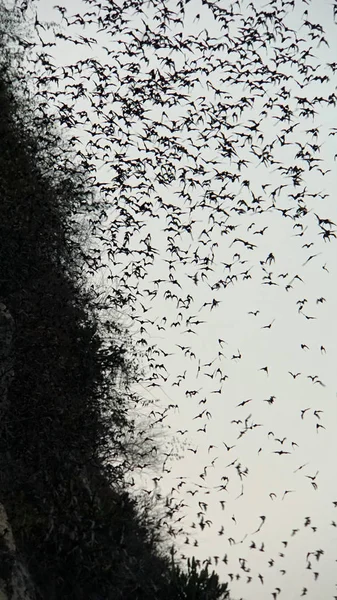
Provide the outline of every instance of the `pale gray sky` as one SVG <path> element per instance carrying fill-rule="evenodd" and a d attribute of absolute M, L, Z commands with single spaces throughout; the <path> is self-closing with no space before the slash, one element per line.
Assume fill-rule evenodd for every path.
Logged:
<path fill-rule="evenodd" d="M 137 388 L 144 397 L 158 401 L 159 411 L 170 405 L 160 436 L 179 451 L 180 459 L 170 463 L 171 473 L 164 472 L 157 489 L 152 471 L 139 477 L 142 485 L 171 496 L 172 504 L 187 503 L 172 519 L 172 525 L 189 533 L 181 538 L 181 553 L 205 560 L 208 556 L 224 581 L 234 578 L 230 586 L 233 598 L 268 598 L 280 587 L 280 597 L 296 600 L 307 587 L 306 596 L 312 600 L 331 598 L 337 594 L 336 562 L 337 522 L 336 433 L 337 420 L 336 347 L 337 266 L 335 241 L 323 241 L 315 214 L 336 223 L 335 137 L 330 135 L 337 122 L 334 104 L 315 104 L 315 117 L 301 116 L 296 97 L 328 96 L 336 91 L 336 79 L 325 63 L 334 63 L 337 47 L 331 2 L 295 2 L 296 9 L 286 21 L 317 55 L 318 72 L 329 74 L 330 82 L 313 81 L 303 89 L 287 80 L 284 85 L 291 95 L 280 96 L 282 84 L 271 84 L 251 92 L 244 82 L 249 80 L 249 59 L 229 54 L 230 65 L 241 62 L 242 83 L 221 82 L 216 66 L 221 50 L 206 58 L 214 72 L 197 74 L 198 80 L 177 104 L 164 108 L 167 114 L 162 116 L 157 102 L 146 101 L 149 118 L 167 123 L 186 115 L 191 98 L 199 109 L 192 117 L 191 127 L 171 132 L 159 126 L 160 134 L 177 138 L 197 159 L 175 159 L 175 169 L 184 168 L 193 183 L 186 188 L 194 204 L 175 193 L 183 187 L 180 180 L 161 186 L 157 174 L 167 175 L 171 160 L 156 156 L 152 165 L 144 162 L 144 175 L 129 175 L 128 181 L 138 202 L 150 201 L 159 218 L 143 215 L 145 225 L 138 233 L 129 226 L 131 248 L 143 249 L 148 234 L 157 253 L 143 280 L 128 274 L 130 258 L 117 251 L 118 264 L 110 264 L 116 286 L 139 285 L 134 304 L 121 310 L 120 318 L 133 333 L 133 340 L 140 352 L 153 345 L 156 379 L 142 382 Z M 183 37 L 206 30 L 211 38 L 222 35 L 205 4 L 195 1 L 187 3 Z M 111 33 L 78 32 L 98 39 L 92 54 L 111 66 L 121 41 L 127 35 L 111 25 Z M 198 55 L 146 51 L 149 60 L 134 77 L 138 82 L 152 67 L 164 68 L 158 59 L 169 55 L 180 69 L 202 56 L 202 47 Z M 256 155 L 272 143 L 274 158 L 282 165 L 302 164 L 304 181 L 297 187 L 275 165 L 263 165 Z M 245 147 L 234 144 L 237 156 L 225 159 L 220 147 L 221 136 L 231 139 L 249 131 L 250 119 L 260 121 L 259 130 Z M 84 57 L 89 48 L 62 43 L 46 50 L 62 65 L 70 65 Z M 153 157 L 151 137 L 140 139 L 143 130 L 139 124 L 132 127 L 132 145 L 126 148 L 128 158 Z M 130 8 L 128 28 L 154 28 L 153 9 L 144 3 L 143 22 Z M 202 102 L 231 104 L 223 112 L 221 134 L 211 120 L 211 109 L 203 111 Z M 323 25 L 329 45 L 308 38 L 310 30 L 302 25 L 303 19 Z M 293 121 L 277 121 L 281 107 L 264 105 L 276 95 L 294 111 Z M 36 3 L 40 20 L 60 20 L 50 0 Z M 294 196 L 301 191 L 308 213 L 294 219 L 281 215 L 285 209 L 293 216 Z M 233 4 L 245 17 L 268 4 L 257 0 Z M 301 150 L 297 142 L 323 161 L 310 170 L 297 154 Z M 176 235 L 176 243 L 185 252 L 185 261 L 169 255 L 170 236 Z M 239 174 L 241 179 L 220 190 L 227 180 L 216 178 L 216 170 Z M 254 94 L 254 105 L 235 115 L 235 101 Z M 98 163 L 100 180 L 109 183 L 114 172 L 107 167 L 108 158 Z M 120 207 L 129 208 L 116 189 L 110 196 L 116 203 L 113 215 L 120 217 Z M 69 15 L 93 9 L 78 1 L 67 5 Z M 237 16 L 229 26 L 231 36 L 244 36 Z M 194 258 L 195 254 L 213 257 L 206 272 Z M 200 206 L 207 189 L 217 195 L 217 203 Z M 297 123 L 297 128 L 285 138 L 291 145 L 281 145 L 282 129 Z M 261 211 L 244 210 L 251 200 L 261 195 Z M 126 226 L 118 228 L 117 242 L 127 247 Z M 272 66 L 270 49 L 268 54 L 254 42 L 265 65 Z M 198 143 L 198 133 L 209 127 L 209 140 Z M 231 96 L 215 95 L 205 79 Z M 104 109 L 120 110 L 118 103 L 107 100 Z M 111 75 L 111 93 L 116 92 L 117 76 Z M 230 2 L 215 2 L 216 7 L 229 9 Z M 282 69 L 285 74 L 295 73 L 287 62 Z M 215 206 L 225 211 L 219 224 Z M 168 0 L 163 4 L 175 11 L 176 2 Z M 146 195 L 151 176 L 155 191 Z M 167 290 L 186 302 L 169 299 Z M 125 82 L 118 93 L 131 93 Z M 115 50 L 107 58 L 103 45 Z M 176 259 L 171 272 L 166 261 Z M 118 145 L 112 142 L 111 161 Z M 254 245 L 251 250 L 236 238 Z M 88 110 L 85 100 L 77 110 Z M 135 204 L 130 212 L 140 218 Z M 204 173 L 190 170 L 203 165 Z M 277 40 L 278 54 L 285 47 Z M 200 151 L 192 150 L 192 144 L 199 143 Z M 306 132 L 318 127 L 317 136 Z M 325 555 L 308 555 L 322 549 Z M 178 220 L 165 218 L 170 211 Z M 267 518 L 257 534 L 262 516 Z M 84 83 L 91 90 L 94 79 Z M 226 131 L 225 118 L 233 127 Z M 211 309 L 211 305 L 213 298 L 220 303 Z M 323 175 L 316 167 L 331 171 Z M 176 205 L 165 210 L 163 203 Z M 228 553 L 228 565 L 221 560 Z M 249 161 L 238 167 L 238 160 Z M 164 230 L 173 223 L 172 231 Z M 235 275 L 232 283 L 226 278 Z"/>

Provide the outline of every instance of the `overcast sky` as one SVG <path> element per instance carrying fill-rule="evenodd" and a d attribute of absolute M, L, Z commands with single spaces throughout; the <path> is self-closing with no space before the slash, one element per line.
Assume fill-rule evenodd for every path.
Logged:
<path fill-rule="evenodd" d="M 167 220 L 163 210 L 157 210 L 158 219 L 144 214 L 144 228 L 138 233 L 130 229 L 135 246 L 149 234 L 157 254 L 139 285 L 134 303 L 118 312 L 121 322 L 129 328 L 138 351 L 153 357 L 147 347 L 160 348 L 155 357 L 157 379 L 150 370 L 136 389 L 154 403 L 148 410 L 165 411 L 164 426 L 159 432 L 169 452 L 172 444 L 180 458 L 168 460 L 159 484 L 151 479 L 159 473 L 148 472 L 138 477 L 139 485 L 170 496 L 171 505 L 186 504 L 166 524 L 184 528 L 184 536 L 171 539 L 181 546 L 178 554 L 197 556 L 202 561 L 210 557 L 222 580 L 235 579 L 230 585 L 232 598 L 270 598 L 272 593 L 291 600 L 305 595 L 312 600 L 336 596 L 337 522 L 336 434 L 337 416 L 336 355 L 337 258 L 335 241 L 325 241 L 320 233 L 318 216 L 337 223 L 335 154 L 337 150 L 332 128 L 336 126 L 336 108 L 323 103 L 311 119 L 298 118 L 298 103 L 292 123 L 299 123 L 289 145 L 279 145 L 276 155 L 282 165 L 299 151 L 301 143 L 321 146 L 317 152 L 324 175 L 315 168 L 304 172 L 304 181 L 296 188 L 275 166 L 261 164 L 251 146 L 235 147 L 240 156 L 222 163 L 212 134 L 200 149 L 200 163 L 213 175 L 211 185 L 195 173 L 196 188 L 188 187 L 189 193 L 198 200 L 207 188 L 220 192 L 223 182 L 206 161 L 213 162 L 217 170 L 238 171 L 237 160 L 245 161 L 238 183 L 228 188 L 249 205 L 253 194 L 263 197 L 262 210 L 235 212 L 225 193 L 220 206 L 230 214 L 219 227 L 211 209 L 198 205 L 192 212 L 176 192 L 182 187 L 176 180 L 161 188 L 166 202 L 175 204 L 179 224 L 177 242 L 186 253 L 169 268 Z M 323 24 L 329 45 L 309 42 L 321 64 L 335 61 L 337 45 L 331 2 L 298 2 L 287 22 L 301 38 L 308 35 L 302 19 Z M 228 138 L 256 120 L 265 145 L 272 142 L 289 123 L 278 123 L 269 112 L 261 118 L 262 107 L 274 93 L 272 85 L 257 98 L 252 108 L 238 115 L 235 131 L 227 131 Z M 210 35 L 220 36 L 205 5 L 193 1 L 186 5 L 184 36 L 207 29 Z M 294 96 L 324 96 L 336 90 L 335 77 L 325 68 L 331 79 L 328 83 L 313 82 L 303 90 L 290 83 L 291 96 L 282 102 L 294 106 Z M 88 50 L 63 43 L 48 50 L 60 65 L 74 64 Z M 98 40 L 93 54 L 106 62 L 115 60 L 113 54 L 107 57 L 100 48 L 107 43 L 118 45 L 118 32 L 92 34 Z M 289 218 L 281 209 L 291 213 L 292 196 L 302 190 L 308 212 L 300 219 Z M 111 285 L 126 288 L 127 257 L 118 256 L 122 263 L 109 265 L 115 277 Z M 36 3 L 40 20 L 60 20 L 51 0 Z M 236 98 L 251 94 L 247 88 L 216 80 L 212 83 Z M 193 261 L 194 251 L 202 255 L 204 248 L 212 259 L 209 272 Z M 202 80 L 190 90 L 190 101 L 212 93 Z M 143 140 L 129 148 L 129 156 L 150 152 Z M 196 131 L 181 133 L 185 146 L 196 142 Z M 107 183 L 111 172 L 103 160 L 98 174 Z M 178 118 L 185 110 L 178 104 L 169 109 L 170 119 Z M 179 298 L 192 298 L 183 305 L 164 292 L 175 288 Z M 153 26 L 153 9 L 143 7 L 145 22 Z M 81 1 L 72 3 L 73 14 L 89 10 Z M 144 27 L 140 18 L 130 12 L 130 27 Z M 252 9 L 247 1 L 239 10 L 246 17 Z M 181 159 L 180 166 L 190 170 L 192 162 Z M 176 58 L 177 69 L 184 67 L 184 57 Z M 264 62 L 270 64 L 270 56 L 260 48 Z M 265 3 L 253 1 L 252 5 L 261 9 Z M 317 136 L 305 132 L 317 126 Z M 175 10 L 175 1 L 164 4 Z M 110 212 L 107 227 L 117 210 Z M 269 194 L 286 183 L 273 197 Z M 290 65 L 286 64 L 283 71 L 291 73 Z M 127 231 L 119 230 L 120 241 Z M 233 19 L 232 30 L 240 24 Z M 231 284 L 226 277 L 236 275 Z M 134 140 L 142 131 L 135 129 Z M 149 116 L 155 119 L 155 106 Z M 228 565 L 221 560 L 228 554 Z M 155 65 L 156 52 L 150 58 Z M 220 8 L 230 3 L 218 2 Z M 226 223 L 234 226 L 227 232 Z"/>

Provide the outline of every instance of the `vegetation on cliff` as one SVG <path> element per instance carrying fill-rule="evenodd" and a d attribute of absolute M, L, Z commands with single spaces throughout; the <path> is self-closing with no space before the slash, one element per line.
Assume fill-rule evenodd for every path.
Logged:
<path fill-rule="evenodd" d="M 136 465 L 152 462 L 151 444 L 137 427 L 130 411 L 138 405 L 130 386 L 142 376 L 127 332 L 116 320 L 105 318 L 110 305 L 89 281 L 86 274 L 100 269 L 99 256 L 89 248 L 84 216 L 101 209 L 100 199 L 88 182 L 88 171 L 72 155 L 71 144 L 62 137 L 60 129 L 37 116 L 36 104 L 29 96 L 24 74 L 24 58 L 30 47 L 29 32 L 22 33 L 14 16 L 1 4 L 0 119 L 0 295 L 15 321 L 14 350 L 14 377 L 8 393 L 9 408 L 0 421 L 0 501 L 5 506 L 18 549 L 24 556 L 34 583 L 37 598 L 87 600 L 188 599 L 213 600 L 228 597 L 227 585 L 220 584 L 217 576 L 197 568 L 194 560 L 185 572 L 168 553 L 168 540 L 162 539 L 158 513 L 132 495 L 125 479 Z M 0 577 L 5 578 L 4 564 L 2 559 Z"/>

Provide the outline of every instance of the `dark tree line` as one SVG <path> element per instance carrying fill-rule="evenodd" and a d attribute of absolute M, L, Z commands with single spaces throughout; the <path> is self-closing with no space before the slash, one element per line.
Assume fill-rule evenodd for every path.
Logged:
<path fill-rule="evenodd" d="M 87 249 L 88 232 L 81 217 L 101 201 L 88 182 L 86 169 L 76 164 L 70 144 L 63 139 L 59 129 L 36 115 L 36 106 L 30 97 L 22 63 L 30 46 L 27 31 L 20 29 L 20 21 L 1 4 L 0 85 L 0 296 L 15 321 L 14 347 L 14 376 L 8 394 L 9 408 L 0 421 L 0 501 L 5 506 L 18 550 L 25 558 L 34 583 L 37 598 L 62 599 L 199 599 L 227 597 L 227 586 L 219 583 L 217 576 L 198 570 L 193 562 L 188 573 L 183 573 L 164 549 L 159 516 L 129 494 L 125 479 L 135 464 L 151 462 L 150 446 L 144 442 L 145 433 L 137 430 L 129 409 L 137 402 L 128 387 L 138 376 L 137 358 L 126 330 L 117 323 L 101 316 L 101 292 L 88 283 L 85 274 L 88 263 L 95 272 L 97 265 Z M 11 560 L 1 545 L 0 577 L 6 578 L 11 567 Z M 109 309 L 109 301 L 103 302 L 103 310 Z"/>

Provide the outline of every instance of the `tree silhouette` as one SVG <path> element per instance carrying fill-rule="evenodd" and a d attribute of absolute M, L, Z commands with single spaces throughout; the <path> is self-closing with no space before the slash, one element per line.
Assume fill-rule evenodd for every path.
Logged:
<path fill-rule="evenodd" d="M 87 179 L 87 170 L 79 165 L 57 127 L 36 114 L 36 105 L 29 95 L 29 81 L 24 74 L 25 52 L 20 51 L 25 36 L 11 12 L 1 4 L 0 143 L 1 226 L 0 231 L 1 298 L 15 325 L 13 344 L 13 378 L 8 390 L 8 408 L 1 416 L 1 502 L 5 507 L 17 547 L 27 559 L 37 598 L 166 598 L 165 590 L 171 578 L 170 562 L 162 549 L 163 540 L 159 530 L 160 518 L 146 503 L 136 502 L 127 490 L 126 477 L 134 467 L 155 466 L 151 440 L 136 426 L 131 413 L 138 400 L 130 385 L 139 378 L 139 370 L 128 332 L 116 322 L 103 316 L 110 302 L 87 280 L 86 269 L 99 269 L 99 259 L 86 247 L 91 238 L 82 216 L 101 202 Z M 9 584 L 14 559 L 1 544 L 1 575 Z M 24 42 L 24 49 L 31 48 L 30 42 Z"/>

